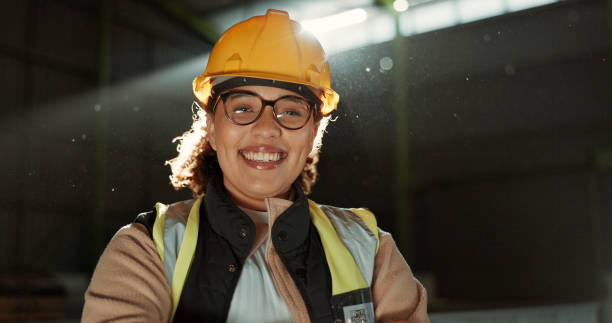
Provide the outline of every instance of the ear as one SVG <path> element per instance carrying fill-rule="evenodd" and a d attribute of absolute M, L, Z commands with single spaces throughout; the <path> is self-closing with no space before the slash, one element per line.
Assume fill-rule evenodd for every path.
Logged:
<path fill-rule="evenodd" d="M 216 138 L 215 128 L 214 121 L 214 115 L 210 114 L 207 113 L 207 118 L 206 129 L 207 133 L 208 141 L 213 150 L 217 151 Z"/>

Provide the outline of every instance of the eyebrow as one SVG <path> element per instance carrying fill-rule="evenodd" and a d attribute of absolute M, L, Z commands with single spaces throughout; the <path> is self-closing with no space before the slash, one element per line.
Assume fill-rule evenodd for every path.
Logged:
<path fill-rule="evenodd" d="M 269 99 L 265 98 L 261 95 L 258 93 L 248 90 L 238 90 L 234 91 L 231 91 L 225 94 L 228 95 L 249 95 L 258 97 L 266 101 L 274 101 L 278 100 L 282 98 L 291 98 L 304 101 L 309 102 L 306 98 L 302 96 L 297 93 L 292 92 L 282 95 L 281 95 L 274 99 Z"/>

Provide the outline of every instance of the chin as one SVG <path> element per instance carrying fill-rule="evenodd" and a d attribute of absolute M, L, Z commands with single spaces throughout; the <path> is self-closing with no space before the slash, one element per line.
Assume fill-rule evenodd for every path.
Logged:
<path fill-rule="evenodd" d="M 251 185 L 251 192 L 254 192 L 254 196 L 261 199 L 272 197 L 282 196 L 285 195 L 291 186 L 285 187 L 275 186 L 271 186 L 267 183 L 262 185 Z"/>
<path fill-rule="evenodd" d="M 275 182 L 275 179 L 278 179 L 280 175 L 274 176 L 256 176 L 256 178 L 252 178 L 249 180 L 248 189 L 252 194 L 251 196 L 261 199 L 271 197 L 281 196 L 288 192 L 291 188 L 293 182 Z"/>

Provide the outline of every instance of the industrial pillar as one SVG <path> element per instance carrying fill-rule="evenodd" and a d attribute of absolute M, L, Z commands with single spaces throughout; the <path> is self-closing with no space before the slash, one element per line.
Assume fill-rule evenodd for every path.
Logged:
<path fill-rule="evenodd" d="M 93 196 L 91 202 L 91 211 L 89 220 L 87 224 L 88 229 L 84 231 L 90 233 L 85 238 L 88 242 L 88 267 L 92 271 L 105 244 L 104 238 L 107 197 L 106 191 L 107 177 L 107 133 L 110 105 L 109 94 L 111 51 L 112 21 L 112 13 L 111 0 L 99 0 L 99 26 L 98 77 L 97 100 L 93 107 L 95 114 L 93 125 L 92 147 L 91 155 Z"/>
<path fill-rule="evenodd" d="M 396 232 L 395 239 L 400 250 L 409 263 L 414 260 L 413 234 L 413 198 L 412 185 L 413 177 L 411 173 L 410 152 L 408 96 L 407 89 L 407 82 L 405 42 L 400 33 L 399 16 L 397 12 L 393 11 L 395 22 L 395 31 L 396 35 L 392 43 L 393 75 L 393 100 L 392 104 L 395 118 L 395 139 L 394 160 L 395 186 L 394 184 L 395 216 Z"/>

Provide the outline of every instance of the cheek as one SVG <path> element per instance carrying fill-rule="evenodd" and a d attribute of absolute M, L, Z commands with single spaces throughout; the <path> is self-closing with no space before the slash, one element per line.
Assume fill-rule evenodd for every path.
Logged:
<path fill-rule="evenodd" d="M 214 138 L 215 149 L 218 152 L 229 146 L 231 146 L 230 142 L 232 137 L 231 132 L 231 127 L 224 123 L 225 119 L 223 115 L 217 111 L 214 122 L 214 133 L 212 137 Z"/>
<path fill-rule="evenodd" d="M 216 138 L 216 134 L 214 130 L 211 129 L 213 128 L 209 128 L 208 137 L 208 141 L 213 150 L 217 151 Z"/>
<path fill-rule="evenodd" d="M 299 139 L 298 137 L 294 138 L 295 142 L 300 142 L 301 157 L 305 159 L 311 152 L 314 144 L 315 135 L 314 131 L 309 129 L 310 130 L 303 132 L 305 133 L 300 134 Z"/>
<path fill-rule="evenodd" d="M 222 130 L 220 134 L 220 137 L 218 137 L 222 142 L 222 146 L 227 149 L 235 147 L 239 144 L 238 143 L 243 136 L 242 129 L 240 129 L 236 127 L 229 126 Z"/>
<path fill-rule="evenodd" d="M 221 122 L 217 127 L 215 134 L 216 148 L 215 148 L 220 162 L 226 162 L 235 161 L 235 156 L 238 156 L 238 151 L 242 143 L 248 136 L 247 127 L 237 126 Z"/>
<path fill-rule="evenodd" d="M 222 143 L 222 139 L 219 138 L 222 137 L 222 133 L 223 128 L 222 121 L 219 117 L 218 109 L 213 116 L 213 114 L 208 115 L 210 123 L 207 128 L 209 139 L 209 143 L 212 148 L 216 151 L 218 151 L 218 145 Z"/>

